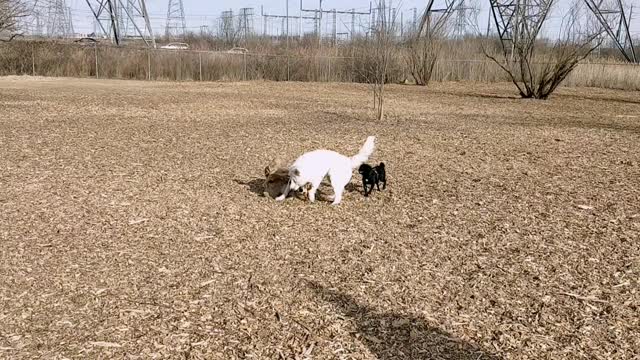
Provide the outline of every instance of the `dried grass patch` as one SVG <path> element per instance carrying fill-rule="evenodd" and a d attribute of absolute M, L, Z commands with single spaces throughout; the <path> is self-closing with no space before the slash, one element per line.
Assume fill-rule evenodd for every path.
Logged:
<path fill-rule="evenodd" d="M 509 85 L 443 84 L 428 88 L 390 86 L 387 121 L 372 121 L 369 91 L 360 85 L 284 83 L 156 83 L 82 80 L 30 81 L 0 80 L 0 358 L 100 357 L 287 358 L 425 359 L 550 358 L 635 358 L 639 350 L 640 262 L 640 155 L 637 93 L 588 89 L 563 89 L 548 102 L 515 99 Z M 277 156 L 291 160 L 305 151 L 323 146 L 351 155 L 371 133 L 378 137 L 378 149 L 371 160 L 386 162 L 390 186 L 365 200 L 356 175 L 340 207 L 291 199 L 280 205 L 245 185 L 264 178 L 264 165 Z"/>

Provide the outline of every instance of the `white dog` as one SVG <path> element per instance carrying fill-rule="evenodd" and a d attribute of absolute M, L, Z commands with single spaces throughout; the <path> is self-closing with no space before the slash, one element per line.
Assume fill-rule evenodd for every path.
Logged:
<path fill-rule="evenodd" d="M 318 150 L 306 153 L 299 157 L 289 169 L 290 180 L 285 189 L 283 194 L 276 198 L 277 201 L 283 201 L 291 190 L 295 191 L 310 182 L 312 186 L 308 194 L 309 202 L 314 202 L 315 198 L 315 194 L 325 176 L 329 175 L 335 195 L 332 205 L 336 205 L 341 202 L 344 189 L 349 182 L 352 176 L 352 171 L 368 160 L 375 147 L 375 136 L 369 136 L 358 154 L 350 158 L 333 151 L 327 150 Z"/>

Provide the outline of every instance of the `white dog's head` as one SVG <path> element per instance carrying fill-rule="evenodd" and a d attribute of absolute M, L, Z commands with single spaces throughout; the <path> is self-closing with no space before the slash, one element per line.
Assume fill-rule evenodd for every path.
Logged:
<path fill-rule="evenodd" d="M 296 191 L 302 187 L 305 184 L 301 183 L 300 172 L 297 168 L 293 167 L 292 166 L 289 170 L 290 186 L 291 191 Z"/>

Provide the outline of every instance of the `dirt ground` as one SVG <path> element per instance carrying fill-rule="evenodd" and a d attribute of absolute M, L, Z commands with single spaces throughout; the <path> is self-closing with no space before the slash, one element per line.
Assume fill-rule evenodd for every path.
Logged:
<path fill-rule="evenodd" d="M 0 358 L 61 358 L 330 359 L 639 359 L 640 346 L 640 93 L 563 87 L 550 101 L 517 100 L 510 85 L 436 84 L 431 88 L 390 86 L 386 121 L 372 121 L 371 97 L 366 86 L 343 84 L 269 83 L 172 83 L 24 78 L 0 78 Z M 332 207 L 326 200 L 311 204 L 295 198 L 280 204 L 261 195 L 263 169 L 274 156 L 293 159 L 309 149 L 330 148 L 348 155 L 356 153 L 368 135 L 377 135 L 377 148 L 370 162 L 386 162 L 390 186 L 365 200 L 356 174 L 340 207 Z"/>

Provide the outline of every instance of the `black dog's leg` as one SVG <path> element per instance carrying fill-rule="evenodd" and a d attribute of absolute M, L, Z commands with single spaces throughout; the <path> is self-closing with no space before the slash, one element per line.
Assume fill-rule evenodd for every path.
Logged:
<path fill-rule="evenodd" d="M 387 189 L 386 188 L 386 180 L 387 179 L 383 180 L 383 190 Z"/>
<path fill-rule="evenodd" d="M 380 186 L 379 185 L 380 181 L 376 181 L 376 186 L 378 191 L 380 191 Z"/>
<path fill-rule="evenodd" d="M 367 186 L 366 178 L 363 177 L 362 184 L 363 182 L 364 196 L 367 197 L 368 197 Z"/>

